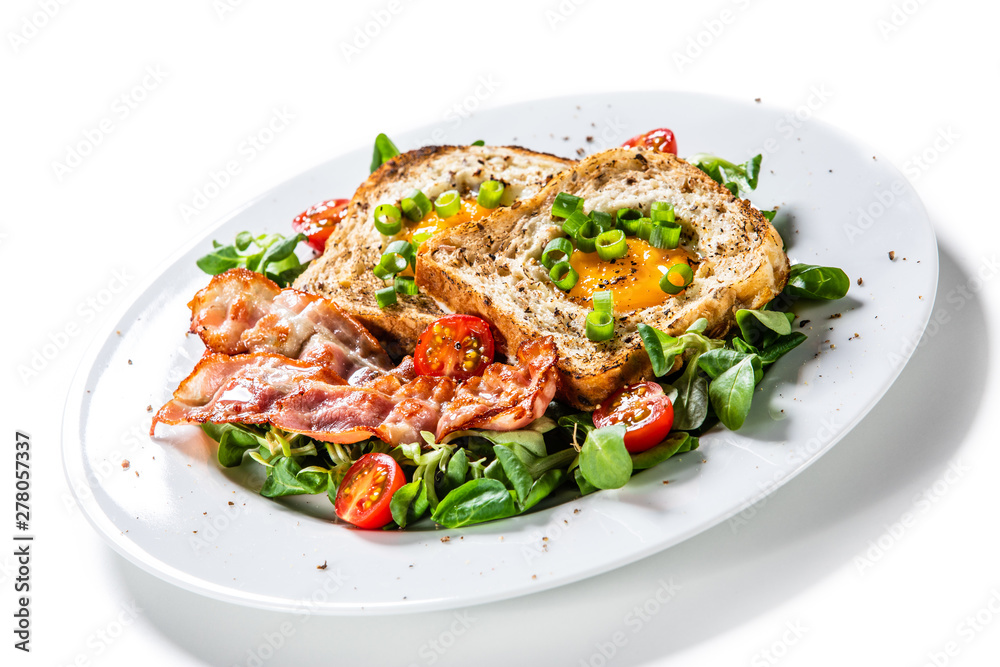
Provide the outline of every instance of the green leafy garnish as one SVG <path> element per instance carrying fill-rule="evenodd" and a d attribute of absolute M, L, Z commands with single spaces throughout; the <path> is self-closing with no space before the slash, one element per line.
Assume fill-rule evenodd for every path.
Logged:
<path fill-rule="evenodd" d="M 401 528 L 419 519 L 426 513 L 428 506 L 425 484 L 421 481 L 415 481 L 406 484 L 395 492 L 390 501 L 390 511 L 394 521 Z"/>
<path fill-rule="evenodd" d="M 225 246 L 213 240 L 213 251 L 197 260 L 196 264 L 202 270 L 211 275 L 217 275 L 234 268 L 244 268 L 264 275 L 282 287 L 288 287 L 307 267 L 310 261 L 300 262 L 294 251 L 299 243 L 306 240 L 306 236 L 299 234 L 286 237 L 279 234 L 263 234 L 256 236 L 244 231 L 238 234 L 233 244 Z"/>
<path fill-rule="evenodd" d="M 757 379 L 761 373 L 760 359 L 755 355 L 751 354 L 745 356 L 740 362 L 717 377 L 709 384 L 709 396 L 714 410 L 722 423 L 731 430 L 737 430 L 742 426 L 749 411 Z"/>
<path fill-rule="evenodd" d="M 789 279 L 784 291 L 787 295 L 811 299 L 832 300 L 842 298 L 848 293 L 850 286 L 850 280 L 843 270 L 835 267 L 829 267 L 805 264 L 796 264 L 791 267 Z"/>
<path fill-rule="evenodd" d="M 633 470 L 641 470 L 653 467 L 673 456 L 699 448 L 699 439 L 683 432 L 673 432 L 664 441 L 645 451 L 631 455 Z"/>
<path fill-rule="evenodd" d="M 687 158 L 687 161 L 700 169 L 736 196 L 753 191 L 757 186 L 762 158 L 760 153 L 741 165 L 737 165 L 717 156 L 700 153 Z"/>
<path fill-rule="evenodd" d="M 393 142 L 384 133 L 380 133 L 376 138 L 374 142 L 373 156 L 369 172 L 374 173 L 380 166 L 401 153 Z"/>
<path fill-rule="evenodd" d="M 512 494 L 502 482 L 494 479 L 483 478 L 470 481 L 451 492 L 439 503 L 432 516 L 434 521 L 448 528 L 457 528 L 467 525 L 509 517 L 518 511 Z"/>
<path fill-rule="evenodd" d="M 590 484 L 599 489 L 615 489 L 624 486 L 631 476 L 633 469 L 632 460 L 624 444 L 625 425 L 617 424 L 590 431 L 581 450 L 579 464 L 581 473 Z"/>

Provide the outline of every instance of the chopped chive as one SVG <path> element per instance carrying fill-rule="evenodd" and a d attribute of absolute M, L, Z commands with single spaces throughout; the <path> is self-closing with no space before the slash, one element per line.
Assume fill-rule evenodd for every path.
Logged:
<path fill-rule="evenodd" d="M 615 221 L 613 216 L 605 212 L 593 210 L 589 215 L 591 219 L 599 226 L 602 231 L 608 231 L 615 228 Z"/>
<path fill-rule="evenodd" d="M 667 202 L 658 201 L 651 204 L 650 218 L 655 222 L 675 222 L 675 215 L 673 205 Z"/>
<path fill-rule="evenodd" d="M 613 292 L 610 290 L 596 291 L 592 297 L 593 307 L 594 311 L 612 313 L 613 311 Z"/>
<path fill-rule="evenodd" d="M 574 212 L 582 210 L 584 203 L 584 199 L 564 192 L 560 192 L 555 199 L 551 211 L 553 217 L 568 218 Z"/>
<path fill-rule="evenodd" d="M 490 209 L 496 208 L 499 205 L 505 190 L 504 185 L 498 181 L 494 180 L 490 180 L 481 184 L 477 198 L 477 204 L 483 208 Z"/>
<path fill-rule="evenodd" d="M 419 190 L 415 189 L 401 200 L 401 208 L 404 215 L 412 221 L 419 221 L 431 211 L 433 207 L 431 202 L 425 194 Z"/>
<path fill-rule="evenodd" d="M 556 286 L 565 291 L 571 290 L 576 284 L 578 280 L 578 273 L 573 269 L 568 261 L 564 261 L 554 264 L 550 270 L 550 277 L 556 285 Z"/>
<path fill-rule="evenodd" d="M 573 246 L 569 239 L 561 236 L 550 241 L 546 246 L 541 256 L 541 263 L 546 269 L 550 269 L 556 264 L 560 262 L 568 261 L 573 251 Z"/>
<path fill-rule="evenodd" d="M 397 303 L 397 299 L 396 292 L 393 286 L 380 289 L 375 292 L 376 299 L 378 307 L 382 309 L 390 305 Z"/>
<path fill-rule="evenodd" d="M 586 317 L 586 337 L 592 341 L 599 342 L 609 340 L 614 336 L 614 322 L 613 318 L 609 312 L 596 310 L 589 313 Z"/>
<path fill-rule="evenodd" d="M 601 260 L 608 261 L 624 257 L 627 253 L 628 247 L 624 231 L 617 229 L 602 232 L 597 238 L 595 244 L 598 255 Z"/>
<path fill-rule="evenodd" d="M 577 230 L 575 237 L 576 246 L 581 252 L 590 253 L 595 252 L 596 248 L 596 240 L 602 232 L 601 228 L 592 220 L 588 218 Z"/>
<path fill-rule="evenodd" d="M 639 226 L 639 221 L 642 217 L 641 212 L 636 209 L 628 208 L 621 208 L 616 213 L 617 226 L 625 232 L 629 236 L 633 236 L 637 235 Z"/>
<path fill-rule="evenodd" d="M 448 218 L 453 216 L 459 212 L 461 205 L 461 200 L 457 190 L 448 190 L 437 197 L 434 202 L 434 208 L 439 217 L 444 218 Z"/>
<path fill-rule="evenodd" d="M 659 284 L 660 288 L 665 292 L 672 295 L 678 294 L 685 288 L 690 285 L 693 280 L 693 272 L 689 265 L 685 263 L 673 265 L 661 278 Z"/>
<path fill-rule="evenodd" d="M 374 274 L 379 278 L 384 280 L 406 269 L 409 261 L 403 256 L 395 252 L 387 251 L 381 255 L 380 259 L 373 269 Z"/>
<path fill-rule="evenodd" d="M 636 235 L 643 240 L 649 241 L 653 226 L 652 222 L 650 218 L 643 217 L 638 222 Z"/>
<path fill-rule="evenodd" d="M 575 211 L 567 217 L 562 226 L 563 231 L 570 237 L 575 239 L 576 236 L 579 229 L 591 222 L 590 218 L 580 211 Z"/>
<path fill-rule="evenodd" d="M 650 234 L 649 243 L 654 247 L 662 249 L 675 249 L 679 243 L 681 229 L 679 224 L 667 222 L 662 222 L 653 226 Z"/>
<path fill-rule="evenodd" d="M 410 295 L 414 295 L 418 294 L 418 288 L 413 278 L 397 276 L 394 279 L 394 291 L 399 294 Z"/>
<path fill-rule="evenodd" d="M 379 233 L 388 236 L 392 236 L 399 233 L 402 227 L 401 214 L 400 210 L 395 205 L 389 204 L 383 204 L 376 207 L 374 214 L 374 224 Z"/>
<path fill-rule="evenodd" d="M 397 240 L 389 244 L 386 249 L 386 254 L 390 253 L 394 253 L 404 258 L 407 264 L 413 266 L 415 263 L 415 251 L 414 244 L 409 241 L 403 240 Z"/>

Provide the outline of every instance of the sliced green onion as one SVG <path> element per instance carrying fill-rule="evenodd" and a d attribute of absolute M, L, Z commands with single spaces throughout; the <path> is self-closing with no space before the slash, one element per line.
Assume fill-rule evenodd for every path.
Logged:
<path fill-rule="evenodd" d="M 431 202 L 425 194 L 419 190 L 415 189 L 401 200 L 401 208 L 404 215 L 412 221 L 419 221 L 431 211 L 433 207 Z"/>
<path fill-rule="evenodd" d="M 662 249 L 673 249 L 677 247 L 679 243 L 681 228 L 679 224 L 667 222 L 662 222 L 653 226 L 650 234 L 649 243 L 654 247 Z"/>
<path fill-rule="evenodd" d="M 586 317 L 586 337 L 592 341 L 599 342 L 609 340 L 614 336 L 614 322 L 613 318 L 609 312 L 601 311 L 591 311 Z"/>
<path fill-rule="evenodd" d="M 625 232 L 619 229 L 615 229 L 603 232 L 596 238 L 596 250 L 600 259 L 606 261 L 617 259 L 623 257 L 627 254 L 628 249 Z"/>
<path fill-rule="evenodd" d="M 615 228 L 615 221 L 614 217 L 607 213 L 594 210 L 589 214 L 591 219 L 600 227 L 602 231 L 607 231 Z"/>
<path fill-rule="evenodd" d="M 679 293 L 685 288 L 690 285 L 693 280 L 693 272 L 689 265 L 684 263 L 673 265 L 661 278 L 659 284 L 662 291 L 674 295 Z"/>
<path fill-rule="evenodd" d="M 414 244 L 409 241 L 403 240 L 397 240 L 389 244 L 386 249 L 386 254 L 393 253 L 403 257 L 407 264 L 412 266 L 415 265 L 415 251 Z"/>
<path fill-rule="evenodd" d="M 652 231 L 653 225 L 651 219 L 646 217 L 639 219 L 636 235 L 640 238 L 648 242 Z"/>
<path fill-rule="evenodd" d="M 547 269 L 551 269 L 556 263 L 568 261 L 573 251 L 573 246 L 569 239 L 561 236 L 550 241 L 546 246 L 541 256 L 541 263 Z"/>
<path fill-rule="evenodd" d="M 379 262 L 373 269 L 373 271 L 377 277 L 384 280 L 406 269 L 409 261 L 403 256 L 395 252 L 387 251 L 381 255 Z"/>
<path fill-rule="evenodd" d="M 560 192 L 555 199 L 551 211 L 553 217 L 568 218 L 573 212 L 581 210 L 584 204 L 584 200 L 580 197 L 575 196 L 564 192 Z"/>
<path fill-rule="evenodd" d="M 573 269 L 568 261 L 561 261 L 552 266 L 549 274 L 556 286 L 565 291 L 571 290 L 576 284 L 578 280 L 578 273 Z"/>
<path fill-rule="evenodd" d="M 613 310 L 613 292 L 610 290 L 596 291 L 592 297 L 593 307 L 594 311 L 611 313 Z"/>
<path fill-rule="evenodd" d="M 382 234 L 388 236 L 392 236 L 399 233 L 402 227 L 401 214 L 400 210 L 395 205 L 389 204 L 383 204 L 376 207 L 374 214 L 374 224 L 376 229 Z"/>
<path fill-rule="evenodd" d="M 457 190 L 448 190 L 437 197 L 434 202 L 434 208 L 439 217 L 444 218 L 448 218 L 453 216 L 458 213 L 461 207 L 461 200 Z"/>
<path fill-rule="evenodd" d="M 596 249 L 596 240 L 602 232 L 601 228 L 592 220 L 588 218 L 586 222 L 581 225 L 574 238 L 578 250 L 587 253 L 593 253 Z"/>
<path fill-rule="evenodd" d="M 410 295 L 414 295 L 418 294 L 418 288 L 413 278 L 397 276 L 394 279 L 394 291 L 399 294 Z"/>
<path fill-rule="evenodd" d="M 430 238 L 435 235 L 436 231 L 434 228 L 430 228 L 414 233 L 411 238 L 411 242 L 418 246 Z"/>
<path fill-rule="evenodd" d="M 391 286 L 376 291 L 375 294 L 378 307 L 381 309 L 393 304 L 398 303 L 395 288 Z"/>
<path fill-rule="evenodd" d="M 622 208 L 617 211 L 616 216 L 617 226 L 623 230 L 628 236 L 634 236 L 638 233 L 639 221 L 642 217 L 641 212 L 635 209 L 629 208 Z"/>
<path fill-rule="evenodd" d="M 590 218 L 580 211 L 575 211 L 567 217 L 562 226 L 563 231 L 569 236 L 573 238 L 577 237 L 577 232 L 585 225 L 591 222 Z"/>
<path fill-rule="evenodd" d="M 675 215 L 673 205 L 667 202 L 656 201 L 651 205 L 650 218 L 655 222 L 675 222 Z"/>
<path fill-rule="evenodd" d="M 478 205 L 489 210 L 495 208 L 499 205 L 505 190 L 504 186 L 501 182 L 494 180 L 490 180 L 481 184 L 477 198 Z"/>

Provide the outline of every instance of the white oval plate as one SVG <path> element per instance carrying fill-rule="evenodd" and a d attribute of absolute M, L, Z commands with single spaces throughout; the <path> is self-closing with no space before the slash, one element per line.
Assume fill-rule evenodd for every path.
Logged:
<path fill-rule="evenodd" d="M 719 428 L 702 438 L 702 448 L 635 476 L 623 490 L 597 493 L 524 516 L 461 530 L 365 532 L 332 522 L 332 507 L 324 496 L 275 501 L 257 495 L 262 475 L 249 464 L 229 471 L 216 464 L 213 445 L 194 427 L 163 428 L 158 439 L 148 438 L 149 405 L 158 409 L 201 354 L 201 341 L 185 334 L 190 316 L 185 304 L 209 279 L 194 266 L 213 238 L 229 241 L 240 231 L 287 231 L 291 218 L 322 198 L 349 196 L 366 175 L 371 153 L 363 148 L 303 173 L 240 209 L 166 266 L 98 340 L 79 370 L 66 406 L 63 440 L 66 475 L 87 517 L 116 550 L 147 571 L 190 590 L 224 600 L 270 609 L 308 609 L 328 614 L 395 613 L 450 608 L 512 597 L 572 582 L 626 564 L 680 542 L 724 520 L 738 521 L 749 504 L 779 487 L 832 447 L 874 406 L 900 372 L 928 322 L 937 286 L 937 252 L 934 234 L 918 197 L 896 170 L 838 131 L 785 110 L 694 94 L 661 92 L 585 96 L 537 101 L 484 112 L 465 119 L 402 134 L 390 133 L 404 151 L 428 143 L 512 143 L 572 157 L 579 146 L 593 153 L 654 127 L 669 126 L 677 133 L 681 155 L 708 151 L 738 161 L 765 152 L 760 187 L 751 197 L 760 208 L 782 206 L 776 222 L 794 261 L 841 266 L 852 279 L 852 290 L 844 301 L 799 306 L 809 340 L 770 369 L 757 393 L 748 423 L 737 434 Z"/>

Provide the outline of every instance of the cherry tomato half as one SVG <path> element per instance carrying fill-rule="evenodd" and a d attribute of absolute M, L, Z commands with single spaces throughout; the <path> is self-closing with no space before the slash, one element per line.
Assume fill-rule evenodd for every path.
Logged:
<path fill-rule="evenodd" d="M 658 128 L 632 138 L 625 142 L 622 146 L 627 148 L 643 147 L 650 148 L 662 152 L 677 154 L 677 143 L 674 134 L 670 129 L 664 128 Z"/>
<path fill-rule="evenodd" d="M 437 320 L 427 327 L 419 337 L 414 356 L 414 362 L 417 373 L 423 375 L 452 377 L 459 381 L 482 374 L 494 359 L 494 341 L 488 325 L 485 321 L 477 317 L 468 315 L 448 315 Z"/>
<path fill-rule="evenodd" d="M 338 517 L 360 528 L 369 529 L 381 528 L 392 520 L 390 509 L 390 501 L 393 494 L 406 483 L 404 472 L 398 463 L 388 454 L 380 453 L 370 453 L 364 455 L 350 467 L 338 489 L 334 505 Z"/>
<path fill-rule="evenodd" d="M 292 227 L 295 232 L 306 235 L 308 243 L 319 252 L 323 252 L 327 240 L 333 229 L 341 220 L 350 200 L 346 199 L 330 199 L 315 205 L 299 215 L 292 222 Z"/>
<path fill-rule="evenodd" d="M 659 384 L 652 382 L 644 382 L 624 387 L 602 403 L 593 413 L 594 425 L 600 428 L 616 424 L 626 425 L 624 440 L 627 451 L 635 453 L 647 450 L 663 441 L 667 436 L 673 424 L 674 414 L 672 403 Z"/>

